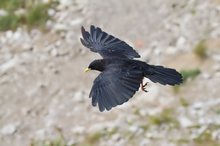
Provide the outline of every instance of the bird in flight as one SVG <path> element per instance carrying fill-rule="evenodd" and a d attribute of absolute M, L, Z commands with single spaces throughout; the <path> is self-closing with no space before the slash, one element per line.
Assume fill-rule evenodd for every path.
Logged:
<path fill-rule="evenodd" d="M 86 31 L 83 25 L 81 29 L 82 34 L 82 38 L 80 38 L 82 44 L 93 52 L 98 53 L 104 58 L 95 60 L 89 64 L 88 68 L 85 69 L 86 72 L 90 70 L 96 70 L 101 72 L 95 80 L 94 80 L 92 88 L 88 97 L 92 98 L 92 105 L 95 106 L 98 104 L 99 109 L 101 112 L 105 110 L 109 111 L 114 107 L 122 104 L 126 102 L 139 90 L 140 86 L 143 91 L 147 92 L 146 87 L 147 83 L 144 84 L 143 81 L 144 77 L 149 79 L 155 83 L 159 83 L 163 85 L 172 85 L 170 86 L 178 85 L 183 82 L 182 75 L 174 69 L 168 68 L 162 66 L 150 65 L 142 61 L 136 60 L 133 58 L 139 58 L 140 56 L 132 47 L 125 42 L 103 31 L 101 28 L 91 25 L 90 32 Z"/>

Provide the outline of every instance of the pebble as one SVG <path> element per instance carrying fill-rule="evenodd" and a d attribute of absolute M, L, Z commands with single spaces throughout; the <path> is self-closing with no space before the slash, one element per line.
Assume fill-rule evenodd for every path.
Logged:
<path fill-rule="evenodd" d="M 212 57 L 213 59 L 219 63 L 220 63 L 220 54 L 213 54 Z"/>
<path fill-rule="evenodd" d="M 14 134 L 17 130 L 17 128 L 16 124 L 9 124 L 5 125 L 2 129 L 1 127 L 0 133 L 5 136 Z"/>
<path fill-rule="evenodd" d="M 128 130 L 133 133 L 137 133 L 139 131 L 139 127 L 137 125 L 134 125 L 130 126 Z"/>
<path fill-rule="evenodd" d="M 44 139 L 46 134 L 46 130 L 44 129 L 40 129 L 35 132 L 35 137 L 36 135 L 37 139 Z"/>
<path fill-rule="evenodd" d="M 56 13 L 57 12 L 53 9 L 49 9 L 48 11 L 48 15 L 51 17 L 55 15 Z"/>
<path fill-rule="evenodd" d="M 212 76 L 208 73 L 203 73 L 202 75 L 202 79 L 203 77 L 206 81 L 207 80 L 211 79 Z"/>
<path fill-rule="evenodd" d="M 74 27 L 75 26 L 77 26 L 83 22 L 83 18 L 77 18 L 73 20 L 70 22 L 70 25 Z"/>
<path fill-rule="evenodd" d="M 103 123 L 99 123 L 91 125 L 91 127 L 86 130 L 91 133 L 103 131 L 106 127 L 107 128 L 105 124 Z"/>
<path fill-rule="evenodd" d="M 216 64 L 213 66 L 213 70 L 216 72 L 220 72 L 220 64 Z"/>
<path fill-rule="evenodd" d="M 73 128 L 72 127 L 71 132 L 74 134 L 83 134 L 87 131 L 85 127 L 81 126 L 77 126 Z"/>
<path fill-rule="evenodd" d="M 8 31 L 7 30 L 5 34 L 6 36 L 6 37 L 8 40 L 12 38 L 13 36 L 13 31 L 9 30 Z"/>
<path fill-rule="evenodd" d="M 120 141 L 121 137 L 122 136 L 118 133 L 117 133 L 113 135 L 111 139 L 115 142 L 116 142 Z"/>
<path fill-rule="evenodd" d="M 181 127 L 186 128 L 192 126 L 193 126 L 194 123 L 187 117 L 186 116 L 182 116 L 178 118 L 178 119 L 180 123 Z"/>
<path fill-rule="evenodd" d="M 58 52 L 57 48 L 53 48 L 50 52 L 51 56 L 56 57 L 58 56 Z"/>
<path fill-rule="evenodd" d="M 5 10 L 1 9 L 0 10 L 0 17 L 5 16 L 8 14 Z"/>
<path fill-rule="evenodd" d="M 220 129 L 215 130 L 212 134 L 213 141 L 214 140 L 218 140 L 219 142 L 220 138 Z"/>
<path fill-rule="evenodd" d="M 16 65 L 18 62 L 18 58 L 13 58 L 9 60 L 2 64 L 0 64 L 0 73 L 4 73 L 11 68 L 13 68 L 15 65 L 16 67 Z"/>
<path fill-rule="evenodd" d="M 147 116 L 148 114 L 148 110 L 146 109 L 140 109 L 139 112 L 141 116 Z"/>
<path fill-rule="evenodd" d="M 177 48 L 173 46 L 169 46 L 166 50 L 166 54 L 171 55 L 173 55 L 177 53 L 178 52 Z"/>
<path fill-rule="evenodd" d="M 58 24 L 55 24 L 53 29 L 56 31 L 63 31 L 67 30 L 68 27 L 64 24 L 60 23 L 56 23 Z"/>
<path fill-rule="evenodd" d="M 74 139 L 70 139 L 72 140 L 68 140 L 67 145 L 68 146 L 73 146 L 77 145 L 77 141 Z"/>
<path fill-rule="evenodd" d="M 75 0 L 60 0 L 59 3 L 60 1 L 60 6 L 61 4 L 63 8 L 64 7 L 71 6 L 74 1 Z"/>
<path fill-rule="evenodd" d="M 179 37 L 177 41 L 176 46 L 179 50 L 184 50 L 184 49 L 186 45 L 186 38 L 182 36 L 180 37 Z"/>
<path fill-rule="evenodd" d="M 16 15 L 21 16 L 25 15 L 26 11 L 25 9 L 19 9 L 14 12 L 15 14 Z"/>
<path fill-rule="evenodd" d="M 84 97 L 83 99 L 84 95 L 85 94 L 81 91 L 76 91 L 73 98 L 74 100 L 74 102 L 76 102 L 80 103 L 84 101 Z"/>
<path fill-rule="evenodd" d="M 141 146 L 149 146 L 150 140 L 145 138 L 146 139 L 141 140 L 140 144 L 138 145 Z"/>

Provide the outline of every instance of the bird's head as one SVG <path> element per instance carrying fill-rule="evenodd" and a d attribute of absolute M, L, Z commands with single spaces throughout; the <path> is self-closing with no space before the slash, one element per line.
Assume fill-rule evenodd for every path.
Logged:
<path fill-rule="evenodd" d="M 102 58 L 101 60 L 95 60 L 89 64 L 89 65 L 85 70 L 85 72 L 87 72 L 91 70 L 96 70 L 101 72 L 104 71 L 105 67 L 105 62 Z"/>

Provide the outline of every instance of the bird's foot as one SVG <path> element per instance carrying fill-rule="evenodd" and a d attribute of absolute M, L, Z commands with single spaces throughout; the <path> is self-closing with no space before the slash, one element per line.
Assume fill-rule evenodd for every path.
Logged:
<path fill-rule="evenodd" d="M 148 83 L 147 81 L 144 85 L 142 81 L 141 86 L 141 90 L 145 92 L 149 92 L 146 90 L 146 86 L 148 85 Z"/>

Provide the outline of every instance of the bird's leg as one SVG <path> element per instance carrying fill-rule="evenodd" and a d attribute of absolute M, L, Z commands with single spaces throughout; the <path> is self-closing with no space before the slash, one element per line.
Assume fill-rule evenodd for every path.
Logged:
<path fill-rule="evenodd" d="M 149 92 L 144 88 L 147 86 L 148 82 L 147 81 L 144 85 L 142 80 L 141 86 L 141 90 L 147 92 Z"/>

